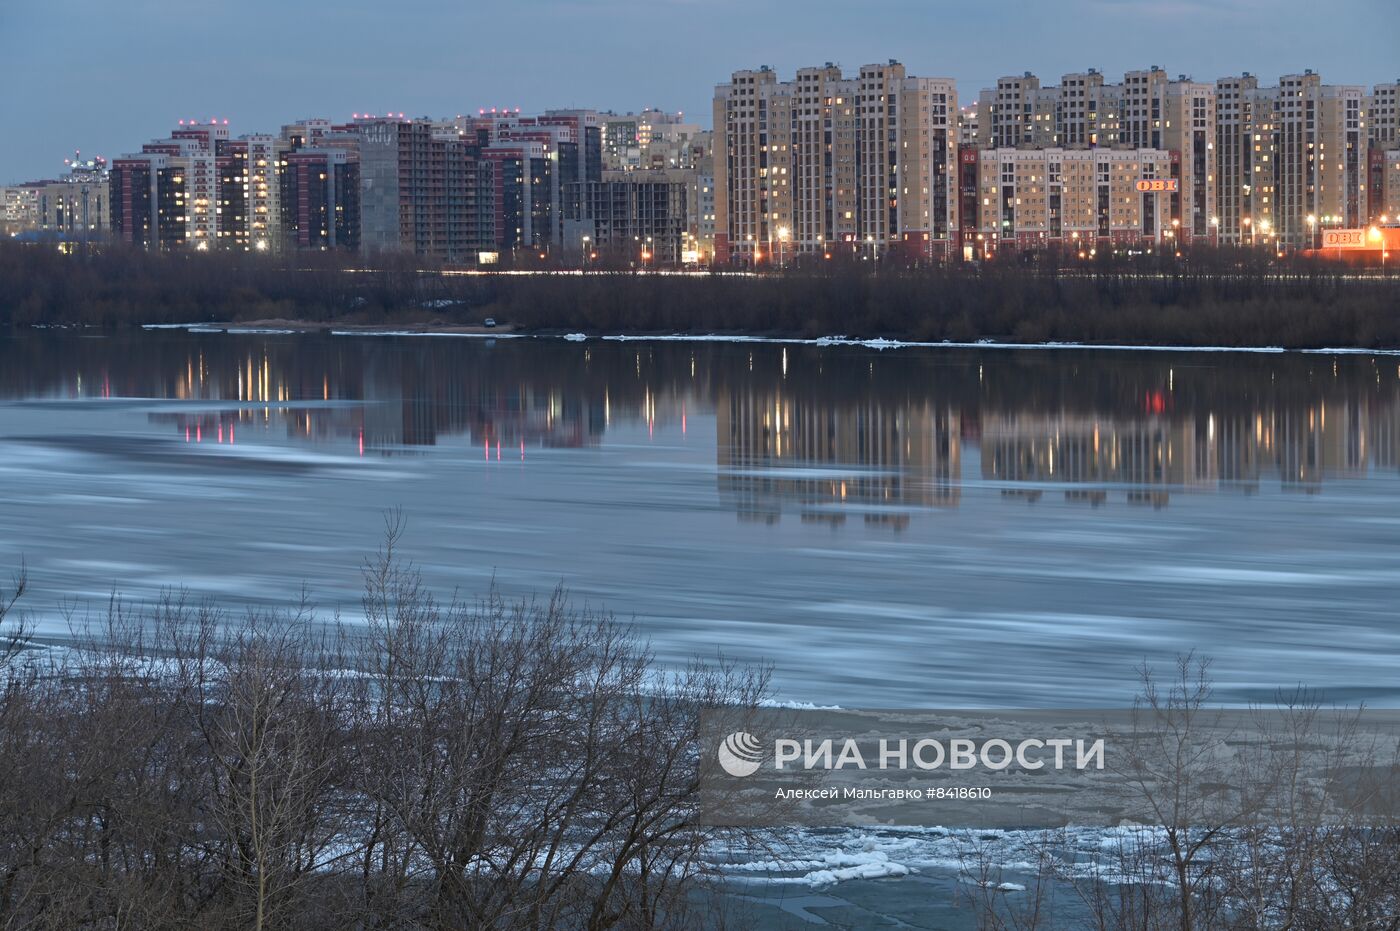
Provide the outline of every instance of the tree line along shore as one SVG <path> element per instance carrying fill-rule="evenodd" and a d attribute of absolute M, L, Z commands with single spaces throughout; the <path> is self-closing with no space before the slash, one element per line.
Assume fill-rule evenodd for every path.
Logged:
<path fill-rule="evenodd" d="M 1400 348 L 1400 272 L 1392 268 L 1359 271 L 1339 262 L 1279 258 L 1246 249 L 1196 249 L 1186 255 L 1101 256 L 1087 261 L 1051 251 L 1022 261 L 912 268 L 837 262 L 760 274 L 652 274 L 600 269 L 584 274 L 460 274 L 402 255 L 347 265 L 344 256 L 277 257 L 223 254 L 151 254 L 112 247 L 74 255 L 0 242 L 0 325 L 137 325 L 288 320 L 312 326 L 409 325 L 448 328 L 480 325 L 487 317 L 521 332 L 747 334 L 814 338 L 833 335 L 930 341 L 1076 342 L 1127 345 Z"/>

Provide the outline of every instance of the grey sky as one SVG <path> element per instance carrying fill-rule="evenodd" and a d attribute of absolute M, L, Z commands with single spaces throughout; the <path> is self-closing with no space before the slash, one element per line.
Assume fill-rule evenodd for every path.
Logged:
<path fill-rule="evenodd" d="M 0 0 L 0 184 L 55 175 L 72 149 L 111 157 L 164 133 L 180 118 L 228 118 L 235 134 L 266 130 L 308 115 L 346 118 L 355 110 L 451 116 L 484 106 L 518 106 L 527 111 L 566 105 L 623 110 L 652 106 L 685 111 L 707 124 L 712 87 L 738 68 L 770 64 L 785 75 L 799 65 L 834 60 L 851 70 L 864 63 L 898 57 L 914 75 L 956 77 L 965 100 L 999 75 L 1033 70 L 1046 79 L 1094 65 L 1111 76 L 1152 64 L 1207 80 L 1246 69 L 1272 80 L 1282 73 L 1317 68 L 1328 82 L 1370 84 L 1400 78 L 1400 3 L 1395 0 L 967 0 L 780 0 L 320 0 Z"/>

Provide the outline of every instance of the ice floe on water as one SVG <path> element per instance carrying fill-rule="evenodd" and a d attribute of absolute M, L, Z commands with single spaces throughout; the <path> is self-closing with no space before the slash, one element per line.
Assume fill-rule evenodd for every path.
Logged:
<path fill-rule="evenodd" d="M 722 881 L 749 886 L 804 886 L 821 889 L 855 881 L 897 879 L 917 874 L 937 874 L 986 889 L 1009 894 L 1024 892 L 1036 878 L 1039 864 L 1044 863 L 1047 851 L 1053 851 L 1058 878 L 1091 878 L 1110 883 L 1127 881 L 1120 865 L 1137 850 L 1163 840 L 1159 831 L 1142 825 L 1126 824 L 1116 827 L 1069 827 L 1049 830 L 951 829 L 939 827 L 813 828 L 778 830 L 778 840 L 747 850 L 716 850 L 705 868 Z"/>
<path fill-rule="evenodd" d="M 841 705 L 823 705 L 806 701 L 782 700 L 769 698 L 762 700 L 758 703 L 760 707 L 788 710 L 841 710 Z"/>
<path fill-rule="evenodd" d="M 582 342 L 592 338 L 617 342 L 706 342 L 805 345 L 824 347 L 848 346 L 879 350 L 930 348 L 1023 350 L 1100 350 L 1115 351 L 1280 354 L 1290 352 L 1312 354 L 1400 356 L 1400 348 L 1380 349 L 1354 348 L 1309 348 L 1292 350 L 1279 346 L 1219 346 L 1104 344 L 1073 341 L 1023 342 L 984 339 L 969 341 L 927 341 L 883 338 L 853 338 L 843 334 L 811 338 L 742 334 L 591 334 L 572 332 L 552 337 L 525 333 L 499 332 L 467 332 L 390 329 L 366 329 L 362 330 L 331 330 L 329 334 L 338 336 L 450 336 L 489 339 L 522 338 L 558 338 L 573 342 Z M 292 329 L 219 327 L 197 324 L 145 324 L 142 328 L 148 330 L 183 329 L 193 333 L 221 332 L 251 335 L 284 335 L 300 332 Z"/>
<path fill-rule="evenodd" d="M 1002 341 L 987 339 L 972 341 L 921 341 L 884 338 L 853 338 L 835 335 L 813 338 L 728 334 L 675 334 L 625 334 L 601 335 L 599 339 L 624 342 L 643 341 L 717 342 L 809 345 L 824 347 L 847 346 L 881 350 L 916 348 L 959 348 L 1025 350 L 1049 350 L 1058 349 L 1081 350 L 1241 353 L 1284 353 L 1290 350 L 1277 346 L 1241 347 L 1221 346 L 1101 344 L 1065 341 L 1056 341 L 1039 343 Z"/>
<path fill-rule="evenodd" d="M 447 337 L 484 339 L 488 340 L 525 338 L 528 334 L 498 331 L 494 330 L 481 332 L 412 330 L 330 330 L 330 336 L 392 337 Z"/>

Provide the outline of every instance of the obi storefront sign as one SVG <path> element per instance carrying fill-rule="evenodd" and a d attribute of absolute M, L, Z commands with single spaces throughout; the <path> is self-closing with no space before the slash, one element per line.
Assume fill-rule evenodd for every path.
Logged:
<path fill-rule="evenodd" d="M 1322 232 L 1322 249 L 1360 249 L 1375 248 L 1379 243 L 1369 243 L 1366 229 L 1327 229 Z M 1380 240 L 1379 235 L 1375 239 Z"/>
<path fill-rule="evenodd" d="M 1179 192 L 1179 181 L 1175 179 L 1141 179 L 1135 183 L 1137 191 L 1145 193 Z"/>

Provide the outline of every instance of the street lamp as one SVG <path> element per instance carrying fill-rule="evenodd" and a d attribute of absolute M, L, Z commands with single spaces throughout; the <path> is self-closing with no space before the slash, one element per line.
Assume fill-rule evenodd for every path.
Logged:
<path fill-rule="evenodd" d="M 782 268 L 785 261 L 786 249 L 786 244 L 790 238 L 791 232 L 789 226 L 780 226 L 777 231 L 779 239 L 780 249 L 778 260 L 779 267 Z"/>
<path fill-rule="evenodd" d="M 587 267 L 589 263 L 590 253 L 590 247 L 591 237 L 585 234 L 582 238 L 582 248 L 584 265 Z"/>

